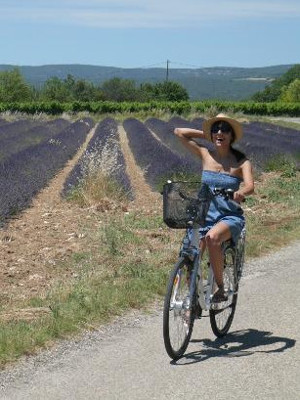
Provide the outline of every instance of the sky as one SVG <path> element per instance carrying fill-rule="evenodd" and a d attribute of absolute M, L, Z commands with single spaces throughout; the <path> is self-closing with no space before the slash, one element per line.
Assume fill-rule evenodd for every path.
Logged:
<path fill-rule="evenodd" d="M 0 0 L 0 64 L 27 65 L 33 66 L 51 64 L 78 64 L 132 68 L 164 67 L 169 59 L 169 68 L 196 68 L 221 66 L 240 67 L 259 67 L 300 63 L 300 0 L 122 0 Z"/>

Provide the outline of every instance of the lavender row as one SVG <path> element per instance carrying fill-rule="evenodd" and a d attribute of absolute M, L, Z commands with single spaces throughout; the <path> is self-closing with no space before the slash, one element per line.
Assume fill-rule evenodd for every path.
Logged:
<path fill-rule="evenodd" d="M 118 184 L 131 200 L 135 197 L 133 191 L 126 169 L 125 159 L 121 149 L 118 127 L 117 123 L 114 119 L 106 118 L 100 122 L 96 129 L 94 134 L 85 152 L 71 172 L 65 182 L 62 194 L 64 197 L 69 193 L 84 180 L 86 176 L 91 173 L 97 173 L 99 170 L 114 180 Z"/>
<path fill-rule="evenodd" d="M 188 157 L 190 157 L 190 153 L 187 150 L 181 143 L 175 135 L 173 134 L 174 128 L 166 122 L 155 118 L 150 118 L 145 121 L 145 126 L 150 130 L 165 144 L 171 149 L 179 154 L 183 154 Z"/>
<path fill-rule="evenodd" d="M 22 119 L 17 121 L 9 122 L 4 121 L 6 122 L 1 123 L 0 128 L 0 140 L 11 136 L 15 136 L 23 133 L 34 127 L 39 125 L 40 123 L 39 121 L 30 119 Z"/>
<path fill-rule="evenodd" d="M 176 117 L 169 120 L 169 122 L 165 122 L 156 118 L 150 118 L 145 121 L 145 125 L 153 132 L 158 136 L 161 141 L 165 144 L 172 150 L 185 157 L 194 161 L 200 162 L 199 158 L 191 154 L 190 152 L 180 141 L 174 134 L 174 129 L 177 127 L 187 127 L 197 129 L 202 129 L 202 125 L 199 120 L 195 121 L 188 121 L 181 118 Z M 203 146 L 208 148 L 212 150 L 212 145 L 206 140 L 197 139 L 197 142 Z"/>
<path fill-rule="evenodd" d="M 262 122 L 252 122 L 248 125 L 251 126 L 251 130 L 255 130 L 259 132 L 264 132 L 272 136 L 276 136 L 278 138 L 283 138 L 281 139 L 287 138 L 291 140 L 295 140 L 299 145 L 300 141 L 300 130 L 281 126 L 274 124 Z"/>
<path fill-rule="evenodd" d="M 89 117 L 84 119 L 76 121 L 66 128 L 53 139 L 28 148 L 9 158 L 0 164 L 0 219 L 2 222 L 11 215 L 15 214 L 29 206 L 34 196 L 43 188 L 44 188 L 55 175 L 76 152 L 83 143 L 89 130 L 93 127 L 94 123 Z"/>
<path fill-rule="evenodd" d="M 271 134 L 263 124 L 258 125 L 263 128 L 259 130 L 257 124 L 251 123 L 249 124 L 243 124 L 244 136 L 234 147 L 246 153 L 257 168 L 264 169 L 270 159 L 279 155 L 289 155 L 297 159 L 300 153 L 300 147 L 294 136 L 300 133 L 295 130 L 285 130 L 281 127 L 276 136 Z M 198 118 L 191 121 L 188 121 L 181 118 L 172 118 L 168 123 L 154 118 L 150 118 L 144 124 L 158 136 L 163 143 L 173 150 L 188 157 L 188 151 L 179 141 L 173 133 L 175 127 L 188 127 L 202 130 L 203 119 Z M 198 140 L 196 141 L 213 152 L 213 146 L 208 140 Z M 266 124 L 267 127 L 271 126 Z"/>
<path fill-rule="evenodd" d="M 296 154 L 300 152 L 300 131 L 297 136 L 293 137 L 292 134 L 293 133 L 297 134 L 297 131 L 291 132 L 281 130 L 280 133 L 266 129 L 259 128 L 256 124 L 251 123 L 249 124 L 243 124 L 244 134 L 241 144 L 248 143 L 256 142 L 266 147 L 270 146 L 276 148 L 277 148 L 277 152 L 284 153 Z"/>
<path fill-rule="evenodd" d="M 137 163 L 141 168 L 145 170 L 145 177 L 148 183 L 155 189 L 157 189 L 163 180 L 170 179 L 175 175 L 181 174 L 186 175 L 188 174 L 197 175 L 201 174 L 201 164 L 197 161 L 192 160 L 181 155 L 173 151 L 154 137 L 154 136 L 143 123 L 133 118 L 129 118 L 124 121 L 123 125 L 128 137 L 129 145 Z"/>
<path fill-rule="evenodd" d="M 252 160 L 254 166 L 260 169 L 265 169 L 271 159 L 277 156 L 288 156 L 294 159 L 296 163 L 300 153 L 300 142 L 297 138 L 297 136 L 293 137 L 298 132 L 295 130 L 289 131 L 291 130 L 280 127 L 277 133 L 269 131 L 267 127 L 270 124 L 258 123 L 252 123 L 248 124 L 243 124 L 244 134 L 243 138 L 236 144 L 237 148 L 246 153 L 248 157 Z"/>
<path fill-rule="evenodd" d="M 55 138 L 55 136 L 68 127 L 71 124 L 68 121 L 60 118 L 52 121 L 45 122 L 27 129 L 24 126 L 24 130 L 21 132 L 18 131 L 12 132 L 8 135 L 2 135 L 5 137 L 0 137 L 0 161 L 3 161 L 13 154 L 17 153 L 32 145 L 36 145 L 42 142 L 51 138 Z"/>

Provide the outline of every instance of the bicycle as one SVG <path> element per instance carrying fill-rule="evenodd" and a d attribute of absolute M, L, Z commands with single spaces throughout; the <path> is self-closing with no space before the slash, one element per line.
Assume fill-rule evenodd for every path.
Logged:
<path fill-rule="evenodd" d="M 223 243 L 222 248 L 224 256 L 224 270 L 223 274 L 224 286 L 227 293 L 227 301 L 219 303 L 213 303 L 212 297 L 216 286 L 212 269 L 209 263 L 206 278 L 199 244 L 200 240 L 199 226 L 203 225 L 211 201 L 214 196 L 220 195 L 230 200 L 233 196 L 233 191 L 216 188 L 212 192 L 207 185 L 196 182 L 169 182 L 164 185 L 163 192 L 164 221 L 170 227 L 176 229 L 186 229 L 186 233 L 182 241 L 178 260 L 171 272 L 165 297 L 163 315 L 163 335 L 166 352 L 174 360 L 178 360 L 186 352 L 192 333 L 195 319 L 201 319 L 203 311 L 208 311 L 212 330 L 217 337 L 221 337 L 227 334 L 232 323 L 237 303 L 239 281 L 242 275 L 246 230 L 244 228 L 236 245 L 230 240 Z"/>

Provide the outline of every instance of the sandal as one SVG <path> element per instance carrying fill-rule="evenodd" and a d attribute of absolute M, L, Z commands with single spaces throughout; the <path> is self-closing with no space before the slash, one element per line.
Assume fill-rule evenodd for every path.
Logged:
<path fill-rule="evenodd" d="M 212 298 L 212 302 L 217 303 L 223 302 L 228 300 L 228 293 L 225 291 L 223 286 L 220 286 L 216 292 L 214 294 Z"/>

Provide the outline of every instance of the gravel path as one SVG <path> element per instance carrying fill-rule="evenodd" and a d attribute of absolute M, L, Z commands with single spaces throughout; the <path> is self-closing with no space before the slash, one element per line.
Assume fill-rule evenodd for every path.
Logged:
<path fill-rule="evenodd" d="M 129 399 L 219 399 L 298 399 L 300 391 L 299 374 L 299 310 L 300 280 L 299 276 L 300 258 L 300 242 L 297 242 L 273 254 L 247 264 L 241 286 L 237 310 L 231 331 L 226 338 L 216 340 L 211 331 L 208 317 L 196 322 L 192 340 L 185 356 L 175 364 L 171 362 L 164 350 L 161 333 L 162 307 L 159 303 L 147 315 L 133 312 L 94 332 L 85 334 L 76 340 L 61 342 L 57 347 L 33 357 L 29 357 L 0 374 L 1 389 L 0 398 L 4 400 L 65 399 L 97 399 L 106 400 Z"/>

